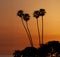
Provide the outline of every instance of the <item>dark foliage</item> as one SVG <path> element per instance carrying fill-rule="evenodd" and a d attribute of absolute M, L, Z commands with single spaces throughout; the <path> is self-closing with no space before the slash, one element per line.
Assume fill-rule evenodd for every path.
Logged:
<path fill-rule="evenodd" d="M 28 21 L 30 18 L 29 14 L 25 13 L 27 14 L 24 14 L 23 19 L 26 21 Z"/>
<path fill-rule="evenodd" d="M 32 47 L 27 47 L 23 50 L 21 51 L 17 50 L 13 53 L 14 57 L 22 57 L 20 56 L 25 57 L 60 57 L 60 43 L 57 41 L 51 41 L 45 44 L 42 44 L 40 48 L 36 49 L 38 48 Z"/>
<path fill-rule="evenodd" d="M 19 17 L 23 17 L 24 13 L 23 15 L 23 10 L 19 10 L 17 14 Z"/>
<path fill-rule="evenodd" d="M 39 11 L 37 10 L 38 11 L 34 11 L 33 16 L 36 18 L 40 17 L 39 16 Z"/>
<path fill-rule="evenodd" d="M 45 9 L 40 9 L 40 16 L 44 16 L 46 12 L 45 13 Z"/>

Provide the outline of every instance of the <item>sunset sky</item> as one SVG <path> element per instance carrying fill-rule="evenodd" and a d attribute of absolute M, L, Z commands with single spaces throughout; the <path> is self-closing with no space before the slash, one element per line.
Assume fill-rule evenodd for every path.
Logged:
<path fill-rule="evenodd" d="M 20 19 L 17 15 L 18 10 L 22 10 L 21 9 L 25 12 L 30 14 L 31 18 L 30 16 L 30 19 L 28 23 L 30 31 L 32 36 L 33 42 L 35 47 L 39 47 L 38 42 L 38 35 L 37 31 L 36 20 L 33 16 L 33 12 L 36 10 L 38 10 L 42 8 L 44 8 L 46 11 L 46 13 L 44 17 L 44 43 L 49 42 L 47 41 L 57 40 L 55 41 L 60 41 L 60 0 L 0 0 L 0 54 L 11 54 L 15 51 L 14 50 L 18 49 L 21 50 L 28 46 L 30 46 L 30 44 L 27 36 L 26 31 L 25 31 L 21 21 L 21 17 Z M 41 32 L 41 20 L 42 20 L 40 16 L 39 18 L 39 22 L 40 34 Z"/>

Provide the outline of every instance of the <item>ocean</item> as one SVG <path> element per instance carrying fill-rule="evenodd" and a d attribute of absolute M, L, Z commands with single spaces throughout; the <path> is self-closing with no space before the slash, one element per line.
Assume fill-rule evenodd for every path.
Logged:
<path fill-rule="evenodd" d="M 0 55 L 0 57 L 13 57 L 13 55 Z"/>

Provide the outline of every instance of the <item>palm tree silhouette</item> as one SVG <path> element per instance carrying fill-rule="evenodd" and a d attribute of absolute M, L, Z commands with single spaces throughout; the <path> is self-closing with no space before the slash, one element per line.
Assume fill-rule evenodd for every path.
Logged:
<path fill-rule="evenodd" d="M 40 16 L 42 16 L 42 45 L 43 43 L 43 37 L 44 39 L 43 34 L 43 16 L 44 16 L 46 12 L 45 13 L 45 9 L 40 9 Z"/>
<path fill-rule="evenodd" d="M 24 21 L 25 19 L 27 29 L 29 34 L 29 39 L 32 47 L 33 47 L 33 43 L 32 38 L 30 31 L 28 27 L 28 22 L 30 18 L 29 14 L 25 13 L 23 17 Z"/>
<path fill-rule="evenodd" d="M 25 27 L 24 20 L 27 21 L 29 20 L 29 16 L 26 15 L 26 14 L 23 13 L 23 10 L 19 10 L 17 14 L 21 18 L 22 24 L 23 24 L 24 28 L 26 30 L 27 36 L 28 36 L 31 46 L 33 46 L 33 44 L 32 44 L 32 40 L 31 40 L 32 38 L 31 38 L 31 35 L 30 36 L 29 29 L 28 29 L 28 25 L 27 28 Z M 27 22 L 26 22 L 27 25 Z M 23 19 L 25 19 L 23 20 Z"/>
<path fill-rule="evenodd" d="M 39 42 L 39 47 L 41 43 L 40 42 L 40 34 L 38 22 L 39 15 L 39 11 L 37 10 L 38 11 L 34 11 L 33 15 L 36 19 L 37 25 L 38 32 Z"/>

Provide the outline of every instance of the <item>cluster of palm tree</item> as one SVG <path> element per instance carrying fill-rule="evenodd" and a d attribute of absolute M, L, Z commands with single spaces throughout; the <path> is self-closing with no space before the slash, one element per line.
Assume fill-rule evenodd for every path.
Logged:
<path fill-rule="evenodd" d="M 21 19 L 23 25 L 25 29 L 30 42 L 31 46 L 32 47 L 33 47 L 33 43 L 32 38 L 30 31 L 28 27 L 28 22 L 30 19 L 30 15 L 28 13 L 24 13 L 23 10 L 19 10 L 17 14 Z M 37 23 L 37 27 L 39 40 L 39 47 L 41 43 L 40 42 L 40 33 L 39 29 L 38 20 L 39 16 L 42 16 L 42 45 L 43 43 L 43 16 L 44 16 L 46 12 L 45 13 L 45 9 L 39 9 L 41 10 L 34 11 L 33 16 L 34 17 L 36 18 Z M 26 23 L 26 27 L 24 22 L 24 20 Z"/>
<path fill-rule="evenodd" d="M 43 43 L 43 16 L 44 16 L 46 12 L 45 9 L 42 9 L 34 11 L 33 17 L 34 16 L 36 18 L 37 24 L 38 33 L 39 41 L 39 46 L 41 44 L 40 41 L 40 32 L 39 28 L 38 21 L 39 16 L 42 16 L 42 45 Z"/>
<path fill-rule="evenodd" d="M 17 14 L 21 19 L 23 25 L 25 29 L 30 42 L 31 46 L 33 47 L 32 37 L 31 36 L 30 31 L 28 27 L 28 21 L 30 18 L 29 14 L 28 13 L 24 13 L 23 10 L 19 10 Z M 25 25 L 26 22 L 26 27 Z M 25 20 L 25 24 L 24 22 Z"/>
<path fill-rule="evenodd" d="M 28 26 L 28 22 L 30 20 L 30 15 L 28 13 L 24 13 L 23 10 L 19 10 L 17 14 L 20 17 L 25 30 L 25 28 L 29 41 L 31 45 L 31 47 L 26 47 L 24 50 L 21 51 L 20 50 L 17 50 L 13 53 L 14 57 L 60 57 L 60 43 L 58 41 L 51 41 L 45 44 L 43 43 L 44 35 L 43 34 L 45 34 L 43 33 L 43 16 L 45 15 L 46 12 L 45 12 L 45 9 L 36 10 L 36 11 L 34 11 L 34 13 L 33 13 L 33 17 L 35 17 L 36 18 L 36 23 L 37 23 L 38 37 L 39 38 L 39 45 L 40 47 L 39 48 L 36 48 L 33 45 L 32 37 Z M 42 17 L 42 43 L 40 41 L 41 41 L 40 39 L 40 30 L 39 29 L 38 19 L 40 16 Z M 42 45 L 41 44 L 42 44 Z M 40 45 L 41 45 L 41 46 Z"/>

